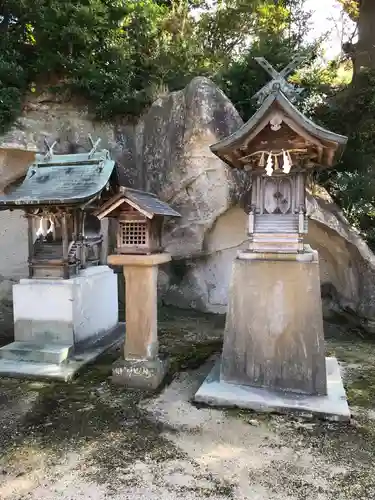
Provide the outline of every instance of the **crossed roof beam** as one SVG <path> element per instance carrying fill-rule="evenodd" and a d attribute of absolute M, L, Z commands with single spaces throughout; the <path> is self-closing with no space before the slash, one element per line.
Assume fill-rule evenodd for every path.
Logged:
<path fill-rule="evenodd" d="M 306 58 L 299 56 L 295 58 L 286 66 L 280 71 L 275 70 L 271 64 L 263 57 L 256 57 L 254 58 L 261 67 L 271 76 L 272 80 L 262 87 L 253 97 L 253 98 L 258 100 L 259 105 L 272 93 L 276 90 L 282 90 L 285 95 L 292 101 L 295 101 L 298 96 L 302 91 L 302 89 L 298 89 L 296 86 L 288 82 L 287 78 Z"/>

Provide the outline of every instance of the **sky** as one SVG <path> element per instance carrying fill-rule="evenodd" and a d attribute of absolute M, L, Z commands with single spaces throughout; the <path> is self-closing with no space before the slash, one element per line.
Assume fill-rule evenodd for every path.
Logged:
<path fill-rule="evenodd" d="M 347 41 L 349 36 L 354 32 L 355 25 L 343 11 L 337 0 L 305 0 L 304 8 L 307 12 L 311 12 L 310 23 L 310 32 L 308 38 L 312 40 L 318 38 L 323 35 L 327 35 L 326 41 L 323 45 L 325 50 L 325 59 L 330 60 L 340 54 L 341 50 L 342 42 Z M 194 13 L 198 17 L 201 12 L 198 8 Z M 352 41 L 355 42 L 354 38 Z"/>
<path fill-rule="evenodd" d="M 329 32 L 329 35 L 324 45 L 327 59 L 333 58 L 340 53 L 343 33 L 344 33 L 343 41 L 347 40 L 347 35 L 354 31 L 354 23 L 344 14 L 343 14 L 339 4 L 336 0 L 307 0 L 306 2 L 305 9 L 312 12 L 311 20 L 312 28 L 310 37 L 315 38 Z"/>

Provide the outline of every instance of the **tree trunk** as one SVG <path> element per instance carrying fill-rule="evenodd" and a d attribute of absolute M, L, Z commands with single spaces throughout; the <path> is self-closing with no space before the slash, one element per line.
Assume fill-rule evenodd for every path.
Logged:
<path fill-rule="evenodd" d="M 355 47 L 354 60 L 354 75 L 358 75 L 363 69 L 371 69 L 375 70 L 375 0 L 359 0 L 358 34 L 358 42 Z"/>

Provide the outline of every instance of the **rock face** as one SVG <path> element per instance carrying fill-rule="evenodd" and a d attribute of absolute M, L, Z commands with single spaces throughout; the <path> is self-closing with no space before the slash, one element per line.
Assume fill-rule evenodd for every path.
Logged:
<path fill-rule="evenodd" d="M 331 311 L 349 314 L 354 320 L 358 320 L 363 327 L 371 332 L 375 332 L 375 257 L 367 245 L 362 239 L 356 230 L 351 227 L 341 212 L 328 195 L 323 193 L 323 195 L 307 196 L 307 202 L 308 214 L 310 218 L 307 242 L 319 252 L 322 295 L 324 300 L 326 315 Z"/>
<path fill-rule="evenodd" d="M 157 193 L 161 198 L 177 208 L 183 217 L 177 221 L 169 223 L 166 229 L 164 242 L 168 250 L 176 257 L 199 257 L 204 249 L 206 236 L 213 227 L 220 216 L 238 202 L 244 190 L 243 185 L 244 179 L 239 173 L 228 168 L 210 151 L 209 146 L 238 129 L 242 121 L 234 107 L 222 92 L 209 81 L 203 78 L 196 78 L 184 90 L 173 93 L 155 102 L 142 121 L 142 151 L 139 159 L 147 190 Z"/>
<path fill-rule="evenodd" d="M 166 248 L 175 258 L 159 271 L 160 299 L 166 304 L 218 313 L 226 313 L 228 291 L 232 262 L 238 250 L 246 244 L 246 215 L 241 207 L 249 187 L 248 177 L 230 169 L 211 152 L 209 146 L 238 129 L 242 121 L 233 105 L 213 83 L 203 78 L 196 78 L 184 89 L 159 98 L 136 124 L 96 124 L 84 109 L 68 103 L 47 102 L 45 97 L 39 96 L 29 103 L 19 122 L 0 143 L 16 145 L 24 149 L 42 149 L 41 141 L 45 135 L 49 141 L 59 139 L 56 152 L 74 152 L 88 147 L 87 134 L 102 138 L 102 146 L 109 149 L 122 168 L 123 183 L 152 191 L 176 208 L 182 215 L 181 219 L 168 222 L 165 227 L 164 241 Z M 375 328 L 375 257 L 328 197 L 307 197 L 310 218 L 308 243 L 319 251 L 322 289 L 326 312 L 336 311 L 349 313 L 368 329 Z M 26 269 L 25 262 L 26 234 L 22 218 L 0 212 L 0 230 L 7 236 L 0 239 L 0 256 L 0 270 L 2 279 L 9 283 L 18 278 L 20 269 Z M 2 179 L 13 167 L 2 166 Z M 19 171 L 9 176 L 21 176 Z M 7 265 L 10 258 L 13 265 Z"/>

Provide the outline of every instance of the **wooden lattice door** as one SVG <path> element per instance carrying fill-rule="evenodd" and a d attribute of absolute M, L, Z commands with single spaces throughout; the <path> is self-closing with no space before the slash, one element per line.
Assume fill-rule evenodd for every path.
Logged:
<path fill-rule="evenodd" d="M 266 179 L 264 189 L 264 212 L 270 214 L 286 214 L 291 212 L 292 206 L 292 188 L 290 180 L 286 178 L 277 179 L 276 177 L 272 179 Z"/>

